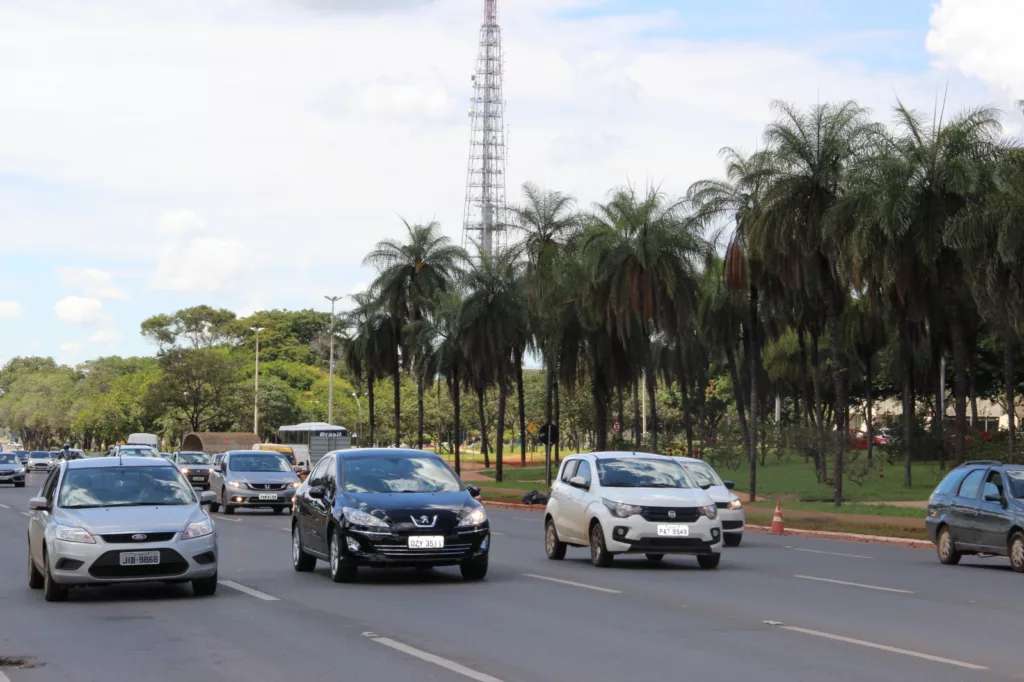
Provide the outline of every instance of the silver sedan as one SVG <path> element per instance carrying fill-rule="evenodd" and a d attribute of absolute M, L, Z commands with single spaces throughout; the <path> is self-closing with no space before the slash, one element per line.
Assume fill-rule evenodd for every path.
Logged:
<path fill-rule="evenodd" d="M 201 506 L 210 502 L 212 493 L 196 493 L 173 463 L 159 458 L 123 457 L 74 460 L 61 463 L 51 471 L 39 495 L 29 501 L 30 514 L 29 527 L 28 578 L 31 589 L 44 589 L 46 601 L 64 601 L 74 586 L 150 581 L 191 582 L 196 595 L 212 595 L 217 589 L 218 546 L 214 523 Z"/>

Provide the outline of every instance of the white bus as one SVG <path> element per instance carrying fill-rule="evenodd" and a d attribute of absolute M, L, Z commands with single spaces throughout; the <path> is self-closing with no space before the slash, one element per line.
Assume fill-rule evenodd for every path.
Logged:
<path fill-rule="evenodd" d="M 314 422 L 280 427 L 278 431 L 278 439 L 280 444 L 290 446 L 294 453 L 297 465 L 308 471 L 328 452 L 351 448 L 352 442 L 347 429 L 343 426 L 331 425 L 320 422 Z"/>

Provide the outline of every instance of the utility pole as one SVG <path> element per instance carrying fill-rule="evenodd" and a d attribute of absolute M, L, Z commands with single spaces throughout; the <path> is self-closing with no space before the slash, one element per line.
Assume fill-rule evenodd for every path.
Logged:
<path fill-rule="evenodd" d="M 331 302 L 330 348 L 329 370 L 330 374 L 329 381 L 329 396 L 328 419 L 328 424 L 333 426 L 333 402 L 334 362 L 334 342 L 335 320 L 335 303 L 343 297 L 337 296 L 325 296 L 325 299 Z"/>
<path fill-rule="evenodd" d="M 258 428 L 259 420 L 258 416 L 259 388 L 259 332 L 266 328 L 260 327 L 252 327 L 251 329 L 255 334 L 256 343 L 255 358 L 255 377 L 254 406 L 254 424 L 253 431 L 258 438 Z"/>
<path fill-rule="evenodd" d="M 357 432 L 357 439 L 361 431 L 361 418 L 362 420 L 361 411 L 361 402 L 358 393 L 351 393 L 352 397 L 356 400 L 357 404 L 358 413 Z"/>

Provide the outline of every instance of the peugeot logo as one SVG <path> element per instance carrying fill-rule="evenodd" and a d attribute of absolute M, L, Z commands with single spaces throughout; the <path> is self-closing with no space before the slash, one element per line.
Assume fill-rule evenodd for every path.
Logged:
<path fill-rule="evenodd" d="M 420 519 L 420 523 L 422 524 L 426 524 L 429 522 L 429 518 L 426 516 L 421 516 Z"/>
<path fill-rule="evenodd" d="M 672 519 L 676 518 L 676 513 L 674 510 L 670 510 L 667 514 L 670 519 Z"/>
<path fill-rule="evenodd" d="M 432 518 L 426 515 L 419 516 L 411 516 L 410 519 L 415 526 L 425 528 L 430 527 L 434 527 L 436 523 L 437 517 L 436 515 Z"/>
<path fill-rule="evenodd" d="M 138 533 L 133 535 L 132 534 L 131 539 L 134 541 L 143 541 L 147 539 L 147 534 Z"/>

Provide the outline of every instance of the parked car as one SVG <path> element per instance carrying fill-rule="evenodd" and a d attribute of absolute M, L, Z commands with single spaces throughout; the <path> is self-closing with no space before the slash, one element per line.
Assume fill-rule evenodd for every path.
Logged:
<path fill-rule="evenodd" d="M 295 571 L 312 571 L 318 559 L 328 561 L 333 582 L 349 582 L 356 578 L 359 567 L 412 567 L 459 566 L 465 580 L 481 580 L 487 577 L 490 535 L 487 512 L 477 500 L 481 489 L 465 485 L 440 456 L 425 451 L 394 449 L 361 449 L 330 452 L 317 463 L 296 495 L 292 529 L 292 558 Z"/>
<path fill-rule="evenodd" d="M 545 548 L 549 559 L 563 560 L 568 546 L 589 547 L 592 564 L 607 568 L 617 554 L 643 554 L 652 562 L 661 561 L 666 554 L 695 554 L 701 568 L 714 569 L 719 565 L 723 543 L 723 530 L 717 507 L 709 495 L 693 482 L 678 459 L 655 454 L 607 452 L 573 456 L 564 460 L 551 492 L 545 513 Z"/>
<path fill-rule="evenodd" d="M 25 487 L 26 468 L 16 454 L 12 453 L 0 452 L 0 484 L 13 484 L 14 487 Z"/>
<path fill-rule="evenodd" d="M 29 500 L 28 559 L 28 582 L 31 589 L 43 589 L 47 601 L 64 601 L 74 586 L 147 581 L 191 582 L 196 595 L 212 595 L 217 587 L 217 539 L 214 524 L 201 505 L 210 502 L 207 492 L 199 499 L 174 465 L 158 458 L 123 457 L 118 459 L 98 458 L 61 462 L 51 471 L 38 496 Z"/>
<path fill-rule="evenodd" d="M 984 554 L 1008 557 L 1014 571 L 1024 573 L 1024 465 L 1005 465 L 997 461 L 985 460 L 965 463 L 948 474 L 934 491 L 929 500 L 926 523 L 929 538 L 936 546 L 939 560 L 945 564 L 957 564 L 964 555 Z"/>
<path fill-rule="evenodd" d="M 49 452 L 45 451 L 31 451 L 26 467 L 28 471 L 32 472 L 49 470 L 51 463 L 51 456 Z"/>
<path fill-rule="evenodd" d="M 182 451 L 172 455 L 171 460 L 176 463 L 193 487 L 209 491 L 210 485 L 210 477 L 213 467 L 211 459 L 206 453 L 199 451 Z"/>
<path fill-rule="evenodd" d="M 237 507 L 256 508 L 270 508 L 277 514 L 291 508 L 293 495 L 301 483 L 285 456 L 274 451 L 228 451 L 211 472 L 209 481 L 210 489 L 215 492 L 216 498 L 211 507 L 212 511 L 222 510 L 226 514 L 232 514 Z"/>
<path fill-rule="evenodd" d="M 731 492 L 735 484 L 731 481 L 723 481 L 716 471 L 705 461 L 693 458 L 682 457 L 678 459 L 697 486 L 706 491 L 718 508 L 718 516 L 721 521 L 724 543 L 728 548 L 740 546 L 745 528 L 745 511 L 739 497 Z"/>

